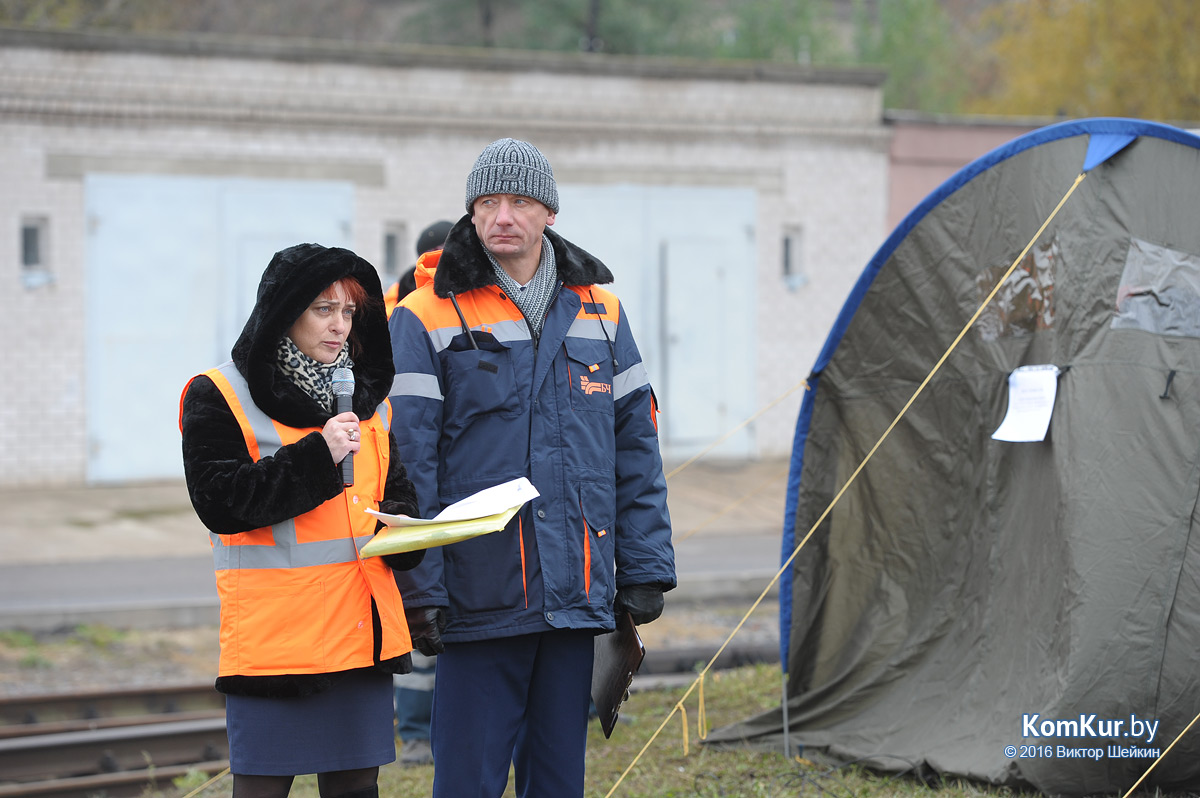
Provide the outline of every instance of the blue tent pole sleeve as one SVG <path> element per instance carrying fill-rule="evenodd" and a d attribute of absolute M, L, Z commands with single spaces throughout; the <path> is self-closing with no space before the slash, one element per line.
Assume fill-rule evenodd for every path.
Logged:
<path fill-rule="evenodd" d="M 1089 142 L 1082 171 L 1086 172 L 1106 161 L 1111 157 L 1122 150 L 1136 139 L 1137 135 L 1119 134 L 1094 134 L 1089 137 Z"/>

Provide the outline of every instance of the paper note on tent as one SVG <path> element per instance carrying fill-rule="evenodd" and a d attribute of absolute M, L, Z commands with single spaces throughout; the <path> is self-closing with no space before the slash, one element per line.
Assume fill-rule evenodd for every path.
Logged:
<path fill-rule="evenodd" d="M 524 504 L 540 494 L 527 478 L 522 477 L 480 491 L 445 508 L 432 519 L 413 518 L 406 515 L 393 515 L 371 510 L 366 510 L 389 526 L 380 532 L 361 549 L 362 556 L 375 556 L 419 550 L 466 540 L 503 529 Z"/>
<path fill-rule="evenodd" d="M 1018 367 L 1010 373 L 1008 381 L 1009 392 L 1008 407 L 1005 417 L 991 437 L 996 440 L 1018 442 L 1044 441 L 1052 415 L 1056 394 L 1059 369 L 1053 365 L 1035 365 Z"/>

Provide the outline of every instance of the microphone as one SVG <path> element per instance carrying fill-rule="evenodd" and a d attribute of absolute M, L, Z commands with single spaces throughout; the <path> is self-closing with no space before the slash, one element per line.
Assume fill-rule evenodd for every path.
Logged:
<path fill-rule="evenodd" d="M 332 374 L 332 386 L 336 404 L 336 415 L 353 410 L 353 396 L 355 385 L 354 374 L 350 368 L 335 368 Z M 353 485 L 353 453 L 349 453 L 340 464 L 342 473 L 344 486 L 348 487 Z"/>

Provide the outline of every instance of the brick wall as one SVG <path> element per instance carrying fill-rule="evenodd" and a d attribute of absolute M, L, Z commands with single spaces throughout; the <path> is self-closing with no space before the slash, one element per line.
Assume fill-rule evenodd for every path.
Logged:
<path fill-rule="evenodd" d="M 461 216 L 463 177 L 484 143 L 504 134 L 533 139 L 551 157 L 560 181 L 636 181 L 659 184 L 752 186 L 757 189 L 757 395 L 762 405 L 774 400 L 806 374 L 852 283 L 884 236 L 888 137 L 880 107 L 880 73 L 766 65 L 747 67 L 589 56 L 370 49 L 281 43 L 165 40 L 0 30 L 0 278 L 17 307 L 0 317 L 10 367 L 0 385 L 0 486 L 84 481 L 87 461 L 85 374 L 87 352 L 84 175 L 98 172 L 348 178 L 356 187 L 354 246 L 368 260 L 381 265 L 384 229 L 397 222 L 409 231 L 400 267 L 409 263 L 412 239 L 428 220 Z M 27 214 L 47 217 L 51 283 L 33 285 L 18 262 L 20 222 Z M 798 392 L 755 422 L 758 453 L 769 457 L 789 452 Z M 787 283 L 780 267 L 784 229 L 802 229 L 805 284 Z"/>

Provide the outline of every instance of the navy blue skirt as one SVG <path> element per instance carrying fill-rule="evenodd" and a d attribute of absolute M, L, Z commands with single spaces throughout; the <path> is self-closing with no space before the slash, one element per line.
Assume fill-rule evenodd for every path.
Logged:
<path fill-rule="evenodd" d="M 271 698 L 226 695 L 226 717 L 231 772 L 240 775 L 299 775 L 382 766 L 395 760 L 394 713 L 392 675 L 372 669 L 361 669 L 340 674 L 331 688 L 315 695 L 297 698 Z"/>

